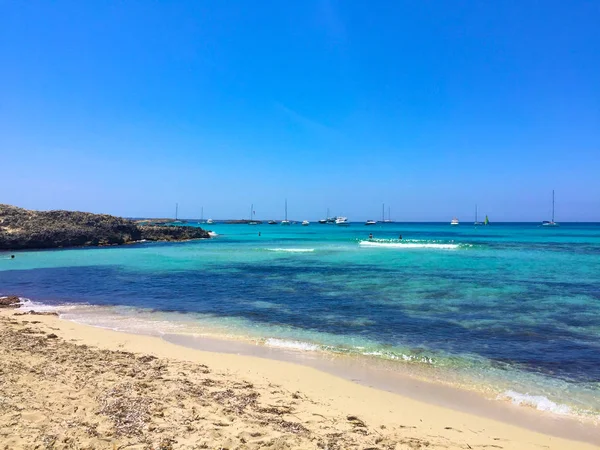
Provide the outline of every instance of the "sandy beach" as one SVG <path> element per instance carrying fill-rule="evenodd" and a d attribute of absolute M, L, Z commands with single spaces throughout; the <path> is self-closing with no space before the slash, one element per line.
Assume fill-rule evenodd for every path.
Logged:
<path fill-rule="evenodd" d="M 588 443 L 566 440 L 496 421 L 417 401 L 413 399 L 363 386 L 305 366 L 248 356 L 204 352 L 172 344 L 155 337 L 127 334 L 72 323 L 51 315 L 30 315 L 18 310 L 0 311 L 0 440 L 2 449 L 259 449 L 477 449 L 589 449 L 598 447 Z"/>

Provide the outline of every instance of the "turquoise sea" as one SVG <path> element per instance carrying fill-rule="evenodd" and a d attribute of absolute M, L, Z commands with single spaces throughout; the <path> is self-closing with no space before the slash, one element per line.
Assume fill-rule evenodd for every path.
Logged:
<path fill-rule="evenodd" d="M 214 239 L 182 243 L 144 243 L 121 247 L 19 252 L 13 261 L 0 254 L 0 295 L 19 294 L 38 307 L 57 308 L 66 318 L 105 327 L 143 333 L 162 334 L 178 333 L 238 339 L 297 352 L 322 352 L 386 362 L 386 367 L 429 379 L 480 391 L 484 395 L 560 414 L 600 418 L 600 224 L 565 224 L 553 229 L 529 223 L 506 223 L 484 226 L 420 223 L 352 224 L 348 227 L 314 224 L 307 226 L 213 224 L 209 226 L 217 235 Z"/>

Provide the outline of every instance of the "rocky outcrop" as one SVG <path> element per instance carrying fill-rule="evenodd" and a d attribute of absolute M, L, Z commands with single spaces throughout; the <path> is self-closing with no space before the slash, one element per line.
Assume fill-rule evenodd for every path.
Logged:
<path fill-rule="evenodd" d="M 174 226 L 140 226 L 131 220 L 104 214 L 96 214 L 72 211 L 32 211 L 8 205 L 0 205 L 0 250 L 60 248 L 66 247 L 116 245 L 132 243 L 143 240 L 154 241 L 176 241 L 205 238 L 210 237 L 207 231 L 196 227 Z"/>
<path fill-rule="evenodd" d="M 18 308 L 22 305 L 21 304 L 19 297 L 15 296 L 8 296 L 6 297 L 0 297 L 0 308 Z"/>

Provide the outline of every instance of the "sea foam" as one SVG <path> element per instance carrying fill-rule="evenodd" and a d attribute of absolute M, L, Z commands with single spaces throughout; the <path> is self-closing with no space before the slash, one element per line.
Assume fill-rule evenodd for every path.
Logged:
<path fill-rule="evenodd" d="M 313 248 L 269 248 L 266 250 L 274 252 L 281 252 L 300 253 L 306 253 L 313 252 L 316 250 Z"/>
<path fill-rule="evenodd" d="M 529 406 L 541 411 L 547 411 L 555 414 L 564 415 L 568 415 L 572 413 L 571 407 L 563 404 L 558 404 L 552 401 L 545 396 L 537 395 L 523 394 L 512 390 L 508 390 L 499 397 L 511 400 L 513 404 L 521 406 Z"/>
<path fill-rule="evenodd" d="M 458 249 L 460 246 L 460 244 L 444 244 L 436 243 L 402 242 L 393 242 L 387 241 L 383 242 L 379 241 L 368 241 L 364 240 L 359 242 L 360 247 L 381 248 L 409 249 L 447 249 L 445 250 Z"/>
<path fill-rule="evenodd" d="M 319 346 L 308 342 L 291 340 L 287 340 L 275 338 L 269 338 L 265 341 L 265 345 L 272 347 L 288 349 L 306 351 L 315 351 L 319 350 Z"/>

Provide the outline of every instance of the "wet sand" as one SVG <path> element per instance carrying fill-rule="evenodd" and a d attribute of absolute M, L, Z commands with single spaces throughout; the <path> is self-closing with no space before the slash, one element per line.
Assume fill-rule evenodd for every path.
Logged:
<path fill-rule="evenodd" d="M 61 320 L 54 316 L 20 315 L 20 310 L 2 310 L 0 316 L 0 448 L 11 449 L 47 448 L 66 449 L 191 449 L 195 448 L 266 449 L 473 449 L 477 448 L 530 449 L 589 449 L 598 447 L 590 443 L 565 439 L 455 409 L 416 400 L 408 396 L 368 387 L 305 365 L 251 356 L 203 351 L 171 343 L 156 337 L 121 333 Z"/>

